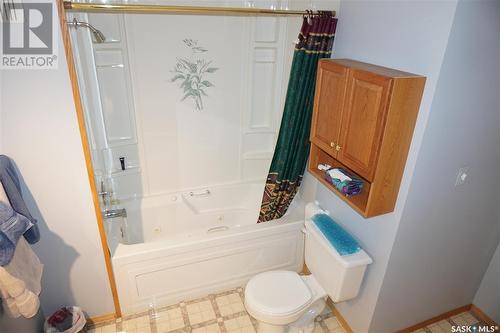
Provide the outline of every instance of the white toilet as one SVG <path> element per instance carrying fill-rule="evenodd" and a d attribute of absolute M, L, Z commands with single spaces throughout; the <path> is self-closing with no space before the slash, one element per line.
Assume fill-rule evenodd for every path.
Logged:
<path fill-rule="evenodd" d="M 372 263 L 372 259 L 363 250 L 351 255 L 341 256 L 323 235 L 310 219 L 313 215 L 321 211 L 316 205 L 311 203 L 306 206 L 305 239 L 305 262 L 312 275 L 302 276 L 292 271 L 270 271 L 259 274 L 252 278 L 248 283 L 245 290 L 245 305 L 249 314 L 258 320 L 258 333 L 277 333 L 288 332 L 307 333 L 313 331 L 316 317 L 324 310 L 327 295 L 336 303 L 356 297 L 358 293 L 367 265 Z"/>

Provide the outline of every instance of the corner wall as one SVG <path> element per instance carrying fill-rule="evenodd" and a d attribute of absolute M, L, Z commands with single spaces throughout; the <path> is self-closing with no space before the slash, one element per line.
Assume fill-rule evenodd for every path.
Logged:
<path fill-rule="evenodd" d="M 29 207 L 34 217 L 38 219 L 41 232 L 41 241 L 33 247 L 44 265 L 41 300 L 44 313 L 48 315 L 61 306 L 70 305 L 79 305 L 91 316 L 113 313 L 114 309 L 103 257 L 79 133 L 62 40 L 59 40 L 59 68 L 55 70 L 2 70 L 0 129 L 1 153 L 10 156 L 16 163 L 25 184 L 24 193 Z"/>
<path fill-rule="evenodd" d="M 500 238 L 500 218 L 498 204 L 500 200 L 500 102 L 498 91 L 500 84 L 500 42 L 498 38 L 500 10 L 500 1 L 475 1 L 459 0 L 428 122 L 409 192 L 370 328 L 370 332 L 390 332 L 407 327 L 472 302 Z M 458 170 L 463 167 L 470 167 L 465 184 L 455 186 Z"/>
<path fill-rule="evenodd" d="M 450 31 L 455 11 L 456 1 L 354 1 L 343 0 L 339 6 L 339 20 L 333 54 L 333 58 L 350 58 L 424 75 L 427 77 L 427 82 L 396 206 L 395 212 L 369 219 L 364 219 L 350 208 L 340 199 L 315 180 L 310 174 L 306 173 L 301 191 L 305 200 L 317 200 L 322 207 L 329 210 L 333 218 L 339 222 L 361 242 L 362 246 L 375 262 L 368 268 L 361 291 L 357 298 L 350 301 L 340 303 L 336 305 L 341 314 L 349 323 L 354 331 L 358 333 L 368 332 L 380 290 L 408 191 L 408 187 L 413 173 L 417 155 L 420 148 Z"/>
<path fill-rule="evenodd" d="M 500 323 L 500 244 L 499 244 L 483 278 L 480 286 L 474 298 L 473 304 L 474 304 L 478 307 L 492 319 L 497 323 Z"/>

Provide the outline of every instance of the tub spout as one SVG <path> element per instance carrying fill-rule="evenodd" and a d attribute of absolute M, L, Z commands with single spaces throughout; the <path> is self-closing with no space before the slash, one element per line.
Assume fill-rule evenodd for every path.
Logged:
<path fill-rule="evenodd" d="M 123 209 L 116 209 L 106 210 L 102 212 L 104 220 L 105 219 L 109 219 L 119 217 L 123 217 L 123 218 L 127 217 L 127 213 L 125 208 L 121 208 Z"/>

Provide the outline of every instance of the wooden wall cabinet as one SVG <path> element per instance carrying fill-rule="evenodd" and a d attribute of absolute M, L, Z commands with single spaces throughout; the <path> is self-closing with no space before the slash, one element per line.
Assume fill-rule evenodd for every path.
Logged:
<path fill-rule="evenodd" d="M 425 83 L 425 77 L 400 71 L 346 59 L 324 59 L 319 62 L 311 132 L 311 151 L 309 165 L 309 171 L 324 184 L 366 218 L 394 211 L 397 197 Z M 344 168 L 360 177 L 364 182 L 363 193 L 349 197 L 336 190 L 325 178 L 324 172 L 317 169 L 318 164 L 323 163 Z"/>

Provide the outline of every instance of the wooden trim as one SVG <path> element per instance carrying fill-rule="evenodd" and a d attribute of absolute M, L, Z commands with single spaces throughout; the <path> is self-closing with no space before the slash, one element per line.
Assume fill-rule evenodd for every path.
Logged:
<path fill-rule="evenodd" d="M 327 300 L 327 304 L 335 316 L 337 320 L 345 331 L 345 332 L 350 333 L 354 333 L 354 332 L 345 319 L 341 314 L 336 308 L 332 300 L 328 296 Z"/>
<path fill-rule="evenodd" d="M 112 294 L 115 310 L 114 317 L 121 317 L 121 312 L 115 280 L 111 262 L 111 258 L 108 245 L 101 213 L 95 180 L 87 134 L 84 121 L 84 117 L 80 93 L 78 85 L 76 69 L 73 56 L 70 36 L 67 24 L 64 6 L 62 0 L 57 0 L 58 11 L 62 37 L 66 57 L 73 95 L 82 145 L 87 171 L 96 217 L 107 272 Z"/>
<path fill-rule="evenodd" d="M 393 80 L 391 95 L 386 116 L 385 129 L 382 137 L 378 160 L 367 205 L 367 216 L 374 216 L 383 214 L 394 211 L 411 143 L 426 79 L 425 77 L 415 77 L 411 78 L 398 78 Z"/>
<path fill-rule="evenodd" d="M 88 318 L 88 321 L 92 323 L 94 325 L 104 322 L 110 321 L 115 319 L 115 313 L 109 313 L 111 314 L 102 315 Z"/>
<path fill-rule="evenodd" d="M 464 312 L 471 310 L 471 309 L 473 305 L 469 304 L 452 310 L 441 314 L 437 316 L 409 327 L 398 331 L 395 333 L 409 333 L 420 329 L 433 324 L 440 321 Z"/>
<path fill-rule="evenodd" d="M 498 323 L 497 323 L 480 309 L 480 308 L 473 304 L 472 303 L 470 310 L 472 312 L 480 319 L 487 324 L 491 326 L 500 326 Z"/>

